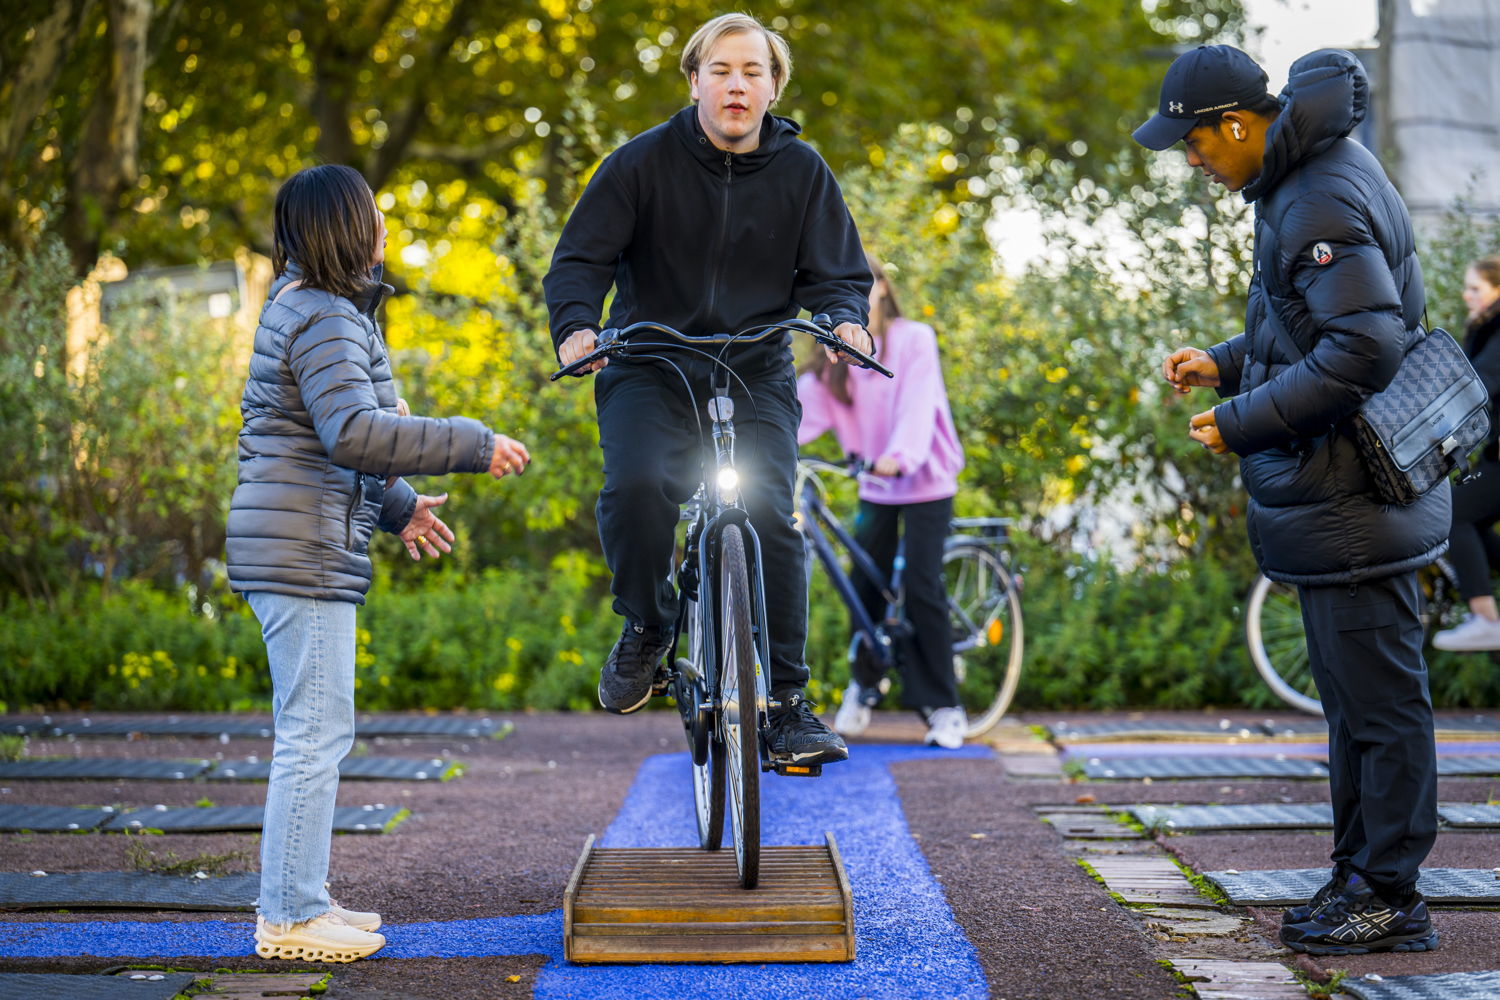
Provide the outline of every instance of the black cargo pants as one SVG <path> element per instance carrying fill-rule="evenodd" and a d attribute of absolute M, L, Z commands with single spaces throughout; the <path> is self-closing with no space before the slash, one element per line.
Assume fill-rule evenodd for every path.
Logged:
<path fill-rule="evenodd" d="M 1379 895 L 1401 895 L 1414 886 L 1420 865 L 1433 847 L 1437 825 L 1435 736 L 1426 665 L 1422 655 L 1421 594 L 1415 571 L 1353 585 L 1298 587 L 1311 667 L 1328 722 L 1331 796 L 1334 816 L 1334 862 L 1343 862 L 1366 876 Z"/>

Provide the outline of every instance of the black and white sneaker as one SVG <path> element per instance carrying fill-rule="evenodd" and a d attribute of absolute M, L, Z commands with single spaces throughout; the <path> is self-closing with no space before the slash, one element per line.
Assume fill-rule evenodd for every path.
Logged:
<path fill-rule="evenodd" d="M 1432 927 L 1425 900 L 1414 890 L 1409 899 L 1398 904 L 1381 899 L 1365 879 L 1357 874 L 1351 874 L 1343 892 L 1332 898 L 1304 921 L 1283 926 L 1280 933 L 1281 941 L 1295 951 L 1316 955 L 1362 954 L 1375 951 L 1427 951 L 1438 947 L 1438 936 Z"/>
<path fill-rule="evenodd" d="M 779 697 L 780 707 L 771 711 L 768 724 L 768 739 L 771 755 L 780 762 L 808 766 L 848 760 L 848 750 L 842 738 L 836 734 L 812 711 L 813 703 L 807 701 L 802 693 L 794 690 L 784 693 Z"/>
<path fill-rule="evenodd" d="M 1316 911 L 1333 898 L 1343 893 L 1351 873 L 1342 863 L 1337 863 L 1332 876 L 1313 896 L 1308 903 L 1290 907 L 1283 912 L 1281 920 L 1283 926 L 1292 924 L 1305 922 Z"/>
<path fill-rule="evenodd" d="M 652 696 L 657 671 L 670 644 L 664 630 L 627 621 L 601 672 L 598 687 L 599 702 L 604 709 L 615 714 L 629 714 L 643 708 Z"/>

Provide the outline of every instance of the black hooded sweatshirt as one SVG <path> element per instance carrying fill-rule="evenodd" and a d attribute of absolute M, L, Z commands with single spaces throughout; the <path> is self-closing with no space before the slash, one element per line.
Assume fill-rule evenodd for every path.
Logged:
<path fill-rule="evenodd" d="M 871 279 L 857 231 L 831 170 L 813 149 L 797 137 L 801 128 L 789 119 L 766 115 L 756 151 L 731 154 L 715 147 L 698 124 L 696 106 L 688 106 L 666 122 L 632 139 L 602 161 L 562 231 L 544 284 L 554 348 L 579 328 L 598 329 L 602 303 L 612 283 L 617 288 L 606 326 L 617 327 L 648 319 L 693 335 L 724 333 L 794 317 L 800 308 L 829 315 L 835 323 L 866 323 Z M 746 378 L 786 373 L 791 357 L 786 334 L 730 353 L 737 370 Z"/>
<path fill-rule="evenodd" d="M 1380 502 L 1347 420 L 1370 396 L 1390 384 L 1421 320 L 1425 297 L 1407 208 L 1373 155 L 1348 135 L 1366 115 L 1367 79 L 1359 62 L 1347 52 L 1321 49 L 1294 62 L 1282 97 L 1282 111 L 1268 131 L 1262 173 L 1242 194 L 1255 205 L 1254 269 L 1243 334 L 1208 350 L 1220 370 L 1219 394 L 1233 398 L 1215 408 L 1217 426 L 1228 448 L 1241 457 L 1241 475 L 1250 497 L 1247 525 L 1251 544 L 1262 571 L 1275 581 L 1324 587 L 1389 576 L 1428 564 L 1446 549 L 1450 518 L 1450 488 L 1444 482 L 1407 508 Z M 1305 356 L 1298 360 L 1283 351 L 1275 336 L 1273 311 Z"/>

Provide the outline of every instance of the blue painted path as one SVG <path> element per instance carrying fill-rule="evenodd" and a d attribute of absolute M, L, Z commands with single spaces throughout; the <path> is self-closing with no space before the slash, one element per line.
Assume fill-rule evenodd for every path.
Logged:
<path fill-rule="evenodd" d="M 562 911 L 539 915 L 391 925 L 383 929 L 389 943 L 375 959 L 545 954 L 550 961 L 540 971 L 534 995 L 542 1000 L 581 996 L 646 1000 L 718 993 L 723 996 L 816 996 L 830 1000 L 864 998 L 984 998 L 989 995 L 974 949 L 963 934 L 909 831 L 888 765 L 905 760 L 989 757 L 988 749 L 973 746 L 957 752 L 908 747 L 859 745 L 848 763 L 829 767 L 818 780 L 767 777 L 762 784 L 764 842 L 778 844 L 819 844 L 826 830 L 834 833 L 850 876 L 856 916 L 857 960 L 850 964 L 571 966 L 562 960 Z M 161 922 L 0 923 L 0 957 L 100 956 L 119 957 L 235 957 L 253 954 L 251 927 L 246 921 Z M 687 754 L 652 756 L 643 763 L 619 813 L 601 839 L 607 847 L 682 846 L 696 843 Z"/>

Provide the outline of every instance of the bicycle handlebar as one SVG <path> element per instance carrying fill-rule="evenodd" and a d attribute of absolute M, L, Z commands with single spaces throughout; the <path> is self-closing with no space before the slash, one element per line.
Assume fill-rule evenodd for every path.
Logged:
<path fill-rule="evenodd" d="M 894 374 L 875 360 L 832 334 L 831 321 L 825 314 L 820 314 L 811 321 L 795 318 L 751 328 L 736 334 L 688 335 L 664 325 L 648 321 L 637 322 L 626 327 L 604 329 L 597 335 L 595 348 L 588 354 L 551 374 L 551 381 L 574 375 L 581 376 L 581 369 L 602 358 L 626 351 L 631 340 L 638 334 L 646 332 L 657 334 L 684 345 L 701 349 L 736 344 L 752 344 L 762 342 L 778 332 L 802 332 L 812 336 L 820 345 L 848 356 L 862 367 L 874 370 L 888 378 Z"/>

